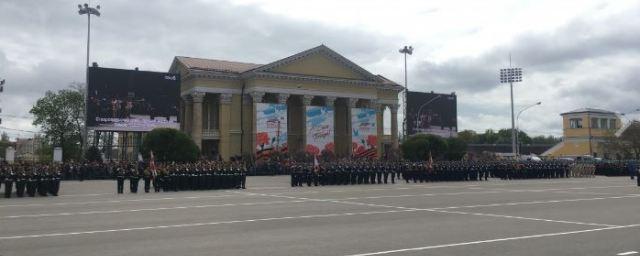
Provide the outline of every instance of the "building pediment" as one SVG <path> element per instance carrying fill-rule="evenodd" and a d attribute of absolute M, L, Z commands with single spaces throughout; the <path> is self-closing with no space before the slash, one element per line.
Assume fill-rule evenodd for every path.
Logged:
<path fill-rule="evenodd" d="M 288 57 L 262 66 L 248 72 L 254 74 L 265 73 L 288 74 L 302 76 L 311 76 L 332 78 L 345 79 L 368 81 L 372 82 L 376 81 L 376 76 L 370 73 L 351 61 L 334 51 L 323 45 L 319 46 Z"/>

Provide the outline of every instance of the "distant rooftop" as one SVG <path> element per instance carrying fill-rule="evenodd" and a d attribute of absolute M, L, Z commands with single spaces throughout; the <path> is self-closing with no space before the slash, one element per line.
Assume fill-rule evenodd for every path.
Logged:
<path fill-rule="evenodd" d="M 242 73 L 264 65 L 261 64 L 247 63 L 231 61 L 211 59 L 194 58 L 192 57 L 177 56 L 176 58 L 184 64 L 187 68 L 191 69 L 195 69 L 213 71 L 235 73 Z"/>
<path fill-rule="evenodd" d="M 615 114 L 615 112 L 610 111 L 601 109 L 591 108 L 580 108 L 575 110 L 563 113 L 560 114 L 563 115 L 570 114 L 587 113 L 591 113 L 610 114 Z"/>

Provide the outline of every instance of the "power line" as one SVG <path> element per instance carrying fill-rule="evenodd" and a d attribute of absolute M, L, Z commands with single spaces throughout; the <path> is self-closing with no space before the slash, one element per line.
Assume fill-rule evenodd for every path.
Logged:
<path fill-rule="evenodd" d="M 5 117 L 11 118 L 24 119 L 33 119 L 33 117 L 27 116 L 23 116 L 7 114 L 0 114 L 0 116 Z"/>
<path fill-rule="evenodd" d="M 25 132 L 32 133 L 36 134 L 41 132 L 39 132 L 26 130 L 11 128 L 0 126 L 0 129 L 3 129 L 12 131 L 16 131 Z"/>

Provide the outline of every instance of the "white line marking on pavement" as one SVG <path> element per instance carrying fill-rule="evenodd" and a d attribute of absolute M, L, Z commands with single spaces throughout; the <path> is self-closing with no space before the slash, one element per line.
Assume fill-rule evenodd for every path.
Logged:
<path fill-rule="evenodd" d="M 535 201 L 513 202 L 506 203 L 484 204 L 477 205 L 457 206 L 443 207 L 435 208 L 431 209 L 442 210 L 452 209 L 469 208 L 492 207 L 507 206 L 527 205 L 534 204 L 560 203 L 567 202 L 572 202 L 589 201 L 610 199 L 614 199 L 635 198 L 640 197 L 640 194 L 629 194 L 631 195 L 608 197 L 585 198 L 573 199 L 550 200 L 542 201 Z"/>
<path fill-rule="evenodd" d="M 48 217 L 63 216 L 88 215 L 93 214 L 101 214 L 124 213 L 142 212 L 153 211 L 169 210 L 188 209 L 196 209 L 216 207 L 239 206 L 244 206 L 267 205 L 273 204 L 294 203 L 309 202 L 309 200 L 291 200 L 289 201 L 269 201 L 265 202 L 245 203 L 214 204 L 202 205 L 184 206 L 170 207 L 148 208 L 137 209 L 119 210 L 97 211 L 71 212 L 54 213 L 36 214 L 22 215 L 0 216 L 0 219 L 7 219 L 30 218 Z"/>
<path fill-rule="evenodd" d="M 226 195 L 199 196 L 179 197 L 175 197 L 153 198 L 133 199 L 125 200 L 107 200 L 97 201 L 75 202 L 48 203 L 40 203 L 22 204 L 0 205 L 0 208 L 5 207 L 22 207 L 43 206 L 50 206 L 73 205 L 95 204 L 110 203 L 115 203 L 132 202 L 155 201 L 165 200 L 186 199 L 196 199 L 211 198 L 228 197 L 232 197 L 237 195 L 235 194 L 228 194 Z"/>
<path fill-rule="evenodd" d="M 109 195 L 113 195 L 113 193 L 96 193 L 94 194 L 75 194 L 59 195 L 59 197 L 87 197 L 94 196 Z"/>
<path fill-rule="evenodd" d="M 62 233 L 32 234 L 33 235 L 0 236 L 0 240 L 9 240 L 29 238 L 58 237 L 63 236 L 83 235 L 90 234 L 106 233 L 130 231 L 146 230 L 159 229 L 176 228 L 193 227 L 226 224 L 244 223 L 283 220 L 301 219 L 322 218 L 344 216 L 372 215 L 377 214 L 397 213 L 404 212 L 413 212 L 418 210 L 391 210 L 387 211 L 352 212 L 328 214 L 311 215 L 297 216 L 279 217 L 255 219 L 237 220 L 199 223 L 178 224 L 174 225 L 149 226 L 141 227 L 117 229 L 82 231 Z"/>
<path fill-rule="evenodd" d="M 448 213 L 479 216 L 494 217 L 502 218 L 517 219 L 525 220 L 540 221 L 558 223 L 570 224 L 583 225 L 593 226 L 612 227 L 616 227 L 620 225 L 614 225 L 594 223 L 578 222 L 573 221 L 555 220 L 535 218 L 517 216 L 505 215 L 494 214 L 484 213 L 471 212 L 453 211 L 436 210 L 430 209 L 424 209 L 426 210 L 435 212 Z"/>
<path fill-rule="evenodd" d="M 487 240 L 483 240 L 467 242 L 436 245 L 420 247 L 400 249 L 384 251 L 364 253 L 347 255 L 348 256 L 365 256 L 380 255 L 414 251 L 419 251 L 443 248 L 462 246 L 508 241 L 521 240 L 539 238 L 559 236 L 570 235 L 576 234 L 609 230 L 623 229 L 640 227 L 640 223 L 631 225 L 608 227 L 593 229 L 581 230 L 565 232 L 551 233 L 540 234 L 523 236 L 502 238 Z"/>
<path fill-rule="evenodd" d="M 629 252 L 625 252 L 616 254 L 617 255 L 623 256 L 625 255 L 629 255 L 638 254 L 638 252 L 636 251 L 627 251 Z"/>
<path fill-rule="evenodd" d="M 263 194 L 258 195 L 301 200 L 309 200 L 321 202 L 330 202 L 334 203 L 354 205 L 376 207 L 392 208 L 396 209 L 435 212 L 441 213 L 469 215 L 491 217 L 514 219 L 550 222 L 567 224 L 584 225 L 595 226 L 614 227 L 618 225 L 603 224 L 597 223 L 589 223 L 573 221 L 557 220 L 534 218 L 525 217 L 517 216 L 503 215 L 457 211 L 447 211 L 438 209 L 430 208 L 415 208 L 398 206 L 378 204 L 343 201 L 328 199 L 315 199 L 305 198 L 286 196 Z"/>

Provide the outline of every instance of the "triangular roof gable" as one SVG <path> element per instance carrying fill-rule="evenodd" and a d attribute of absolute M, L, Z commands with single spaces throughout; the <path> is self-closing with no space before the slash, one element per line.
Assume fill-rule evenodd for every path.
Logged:
<path fill-rule="evenodd" d="M 340 65 L 340 68 L 346 69 L 355 74 L 358 79 L 369 81 L 377 81 L 377 77 L 341 55 L 324 45 L 320 45 L 320 46 L 310 49 L 259 67 L 247 72 L 269 72 L 282 73 L 282 70 L 293 69 L 295 70 L 295 66 L 297 62 L 312 58 L 318 54 L 330 60 L 334 65 Z M 327 75 L 320 73 L 321 74 L 307 73 L 300 73 L 304 75 L 308 75 L 327 76 Z M 343 78 L 349 78 L 353 79 L 355 77 L 340 77 Z"/>

